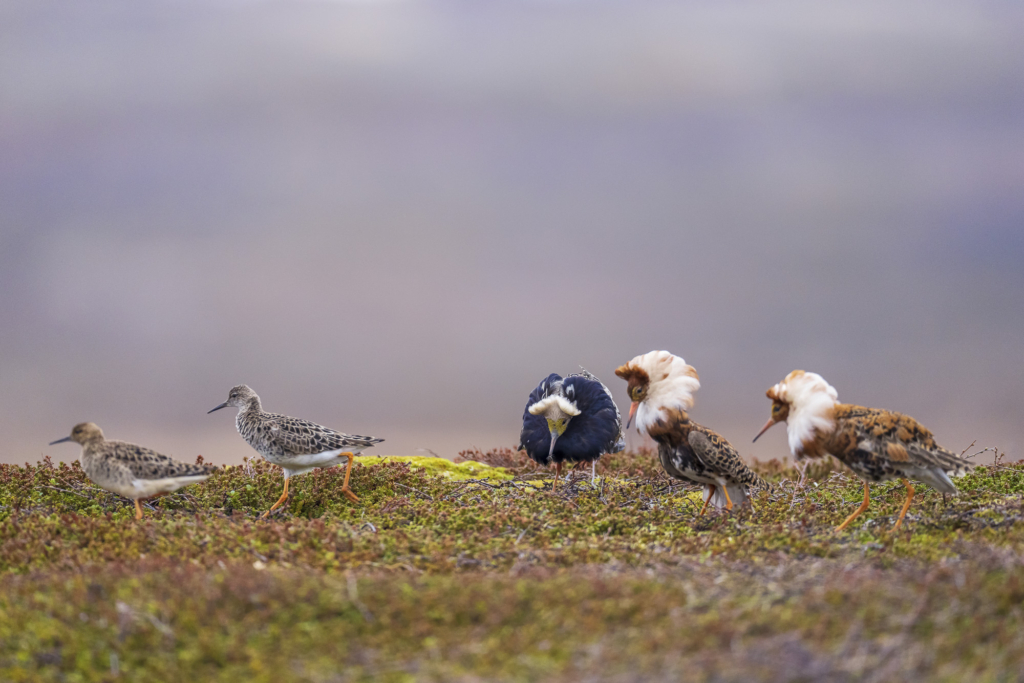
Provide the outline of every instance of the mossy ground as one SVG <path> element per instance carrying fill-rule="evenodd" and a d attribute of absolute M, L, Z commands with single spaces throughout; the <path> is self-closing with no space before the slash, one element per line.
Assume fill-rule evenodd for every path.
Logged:
<path fill-rule="evenodd" d="M 547 473 L 508 450 L 466 454 L 471 463 L 368 457 L 358 459 L 351 482 L 358 504 L 338 495 L 343 468 L 321 469 L 294 480 L 289 505 L 265 521 L 257 518 L 281 493 L 280 471 L 258 460 L 227 469 L 207 482 L 153 502 L 139 524 L 129 502 L 91 486 L 77 465 L 0 466 L 0 680 L 254 680 L 258 681 L 567 680 L 808 680 L 1017 680 L 1024 677 L 1024 463 L 988 465 L 957 481 L 962 493 L 947 500 L 922 484 L 902 529 L 889 532 L 905 494 L 899 482 L 875 486 L 871 508 L 843 534 L 832 532 L 863 497 L 859 481 L 825 464 L 803 488 L 791 483 L 795 473 L 775 463 L 761 467 L 777 487 L 756 499 L 754 508 L 699 517 L 699 491 L 665 477 L 651 454 L 618 454 L 600 463 L 597 482 L 578 472 L 554 493 Z"/>

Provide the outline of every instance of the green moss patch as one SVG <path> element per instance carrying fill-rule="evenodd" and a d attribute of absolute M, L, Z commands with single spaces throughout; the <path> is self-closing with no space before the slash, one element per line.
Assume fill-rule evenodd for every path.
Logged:
<path fill-rule="evenodd" d="M 860 680 L 881 669 L 899 680 L 1012 680 L 1022 667 L 1024 574 L 1024 464 L 989 465 L 957 480 L 959 495 L 945 498 L 922 484 L 901 530 L 890 532 L 906 493 L 898 481 L 872 487 L 872 507 L 842 534 L 833 530 L 862 500 L 861 482 L 834 465 L 820 463 L 805 487 L 792 483 L 796 473 L 779 462 L 759 466 L 775 486 L 747 507 L 700 516 L 700 490 L 664 476 L 652 454 L 628 453 L 601 462 L 595 482 L 588 472 L 569 473 L 553 491 L 551 473 L 509 450 L 465 453 L 457 464 L 430 458 L 358 458 L 350 480 L 359 502 L 339 496 L 345 468 L 320 469 L 293 479 L 290 501 L 266 520 L 259 517 L 281 494 L 281 470 L 257 459 L 224 470 L 206 482 L 148 503 L 145 518 L 136 523 L 132 503 L 92 486 L 77 465 L 0 466 L 0 680 L 113 680 L 112 667 L 126 680 L 580 680 Z"/>
<path fill-rule="evenodd" d="M 457 462 L 438 457 L 412 456 L 360 456 L 357 461 L 366 466 L 371 466 L 377 462 L 397 462 L 408 463 L 413 470 L 419 470 L 428 475 L 456 481 L 462 481 L 470 479 L 481 479 L 493 481 L 498 481 L 512 479 L 514 475 L 499 467 L 492 467 L 484 463 L 469 460 Z"/>

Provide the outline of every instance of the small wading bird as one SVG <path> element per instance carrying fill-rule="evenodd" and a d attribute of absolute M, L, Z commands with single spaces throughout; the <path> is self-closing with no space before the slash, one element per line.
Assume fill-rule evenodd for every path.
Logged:
<path fill-rule="evenodd" d="M 667 473 L 676 478 L 704 484 L 704 505 L 699 514 L 704 514 L 709 504 L 732 511 L 734 505 L 748 500 L 748 489 L 769 489 L 768 484 L 742 462 L 738 453 L 724 437 L 709 429 L 690 420 L 687 411 L 694 405 L 693 393 L 701 386 L 696 371 L 681 358 L 666 351 L 653 351 L 636 357 L 616 370 L 617 375 L 628 382 L 628 392 L 632 402 L 626 428 L 636 419 L 637 431 L 645 432 L 658 443 L 660 460 Z"/>
<path fill-rule="evenodd" d="M 144 447 L 121 441 L 106 441 L 102 431 L 94 422 L 76 424 L 70 436 L 54 441 L 50 445 L 71 441 L 82 445 L 82 451 L 79 460 L 84 471 L 91 481 L 103 489 L 133 500 L 136 512 L 136 520 L 141 519 L 143 514 L 140 502 L 174 491 L 186 485 L 206 480 L 217 468 L 210 464 L 190 464 L 179 461 Z"/>
<path fill-rule="evenodd" d="M 796 370 L 766 392 L 772 403 L 771 416 L 754 440 L 778 422 L 786 422 L 790 450 L 797 460 L 833 455 L 864 481 L 864 501 L 835 531 L 842 530 L 869 507 L 869 484 L 900 478 L 906 487 L 907 496 L 893 529 L 899 528 L 914 496 L 914 489 L 908 479 L 925 482 L 941 493 L 956 493 L 956 488 L 947 474 L 960 475 L 971 469 L 973 465 L 937 444 L 931 432 L 911 417 L 894 412 L 839 403 L 837 391 L 818 374 Z"/>
<path fill-rule="evenodd" d="M 228 400 L 212 409 L 208 414 L 227 407 L 237 407 L 236 426 L 242 438 L 266 460 L 281 467 L 284 475 L 284 488 L 281 497 L 262 517 L 266 517 L 288 499 L 289 477 L 303 474 L 316 468 L 337 465 L 344 459 L 348 459 L 342 490 L 343 494 L 354 502 L 360 500 L 348 487 L 355 454 L 384 441 L 384 439 L 341 433 L 309 421 L 263 411 L 258 395 L 246 385 L 238 385 L 230 390 Z"/>
<path fill-rule="evenodd" d="M 596 473 L 596 462 L 602 454 L 620 452 L 624 447 L 621 426 L 621 417 L 608 388 L 593 375 L 584 370 L 563 378 L 553 373 L 540 383 L 531 393 L 524 412 L 519 449 L 525 450 L 531 459 L 543 465 L 554 462 L 556 471 L 552 491 L 557 485 L 563 462 L 573 462 L 577 467 L 592 463 L 592 482 Z"/>

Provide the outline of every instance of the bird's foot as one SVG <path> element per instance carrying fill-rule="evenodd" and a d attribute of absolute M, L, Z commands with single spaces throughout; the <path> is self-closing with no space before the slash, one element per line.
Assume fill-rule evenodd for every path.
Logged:
<path fill-rule="evenodd" d="M 347 486 L 342 488 L 342 494 L 346 496 L 349 500 L 353 502 L 358 502 L 360 499 Z"/>

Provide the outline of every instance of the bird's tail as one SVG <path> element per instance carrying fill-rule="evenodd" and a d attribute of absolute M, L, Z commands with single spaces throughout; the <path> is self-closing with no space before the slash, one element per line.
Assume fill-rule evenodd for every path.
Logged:
<path fill-rule="evenodd" d="M 948 476 L 958 477 L 968 473 L 975 467 L 973 463 L 941 447 L 930 449 L 910 449 L 912 457 L 912 466 L 904 468 L 906 474 L 927 483 L 940 492 L 945 493 L 955 493 L 957 489 Z"/>
<path fill-rule="evenodd" d="M 176 477 L 184 477 L 209 476 L 222 470 L 222 468 L 212 463 L 198 462 L 196 463 L 177 463 L 178 466 L 174 468 L 172 474 Z"/>

